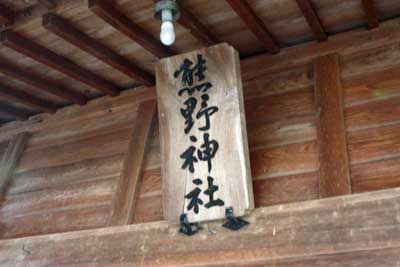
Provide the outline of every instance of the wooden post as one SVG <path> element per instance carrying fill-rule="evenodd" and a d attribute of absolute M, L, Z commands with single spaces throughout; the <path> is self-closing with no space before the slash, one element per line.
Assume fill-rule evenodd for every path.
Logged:
<path fill-rule="evenodd" d="M 319 114 L 319 118 L 317 119 L 318 129 L 320 172 L 320 180 L 319 187 L 320 197 L 328 197 L 347 194 L 351 194 L 351 187 L 349 173 L 349 167 L 347 145 L 345 131 L 343 108 L 343 94 L 340 81 L 340 77 L 338 55 L 333 54 L 319 57 L 315 61 L 314 68 L 315 88 L 316 104 Z"/>
<path fill-rule="evenodd" d="M 133 216 L 133 210 L 136 198 L 136 194 L 141 176 L 145 153 L 146 151 L 148 140 L 156 111 L 156 100 L 149 100 L 139 104 L 137 117 L 133 128 L 132 135 L 129 145 L 126 157 L 124 161 L 122 170 L 119 182 L 113 203 L 113 209 L 109 224 L 110 225 L 123 225 L 131 223 Z"/>
<path fill-rule="evenodd" d="M 0 162 L 0 195 L 6 190 L 6 187 L 12 175 L 17 162 L 21 155 L 25 147 L 25 145 L 29 137 L 28 133 L 24 132 L 17 135 L 10 140 L 6 150 L 4 153 L 2 158 Z"/>

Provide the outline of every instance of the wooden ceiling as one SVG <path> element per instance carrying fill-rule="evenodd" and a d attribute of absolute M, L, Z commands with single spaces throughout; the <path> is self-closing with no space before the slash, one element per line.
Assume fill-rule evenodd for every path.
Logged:
<path fill-rule="evenodd" d="M 231 43 L 240 53 L 242 58 L 263 53 L 277 54 L 283 48 L 311 41 L 329 41 L 330 35 L 360 27 L 379 28 L 379 22 L 400 15 L 400 1 L 396 0 L 225 0 L 181 0 L 182 16 L 176 25 L 177 39 L 172 47 L 165 47 L 159 41 L 160 23 L 153 18 L 154 0 L 0 0 L 0 22 L 3 26 L 0 36 L 0 123 L 15 120 L 23 120 L 34 114 L 45 112 L 54 113 L 58 108 L 71 104 L 84 105 L 88 100 L 103 95 L 115 96 L 122 90 L 129 89 L 142 85 L 154 85 L 154 64 L 160 58 L 188 51 L 221 42 Z"/>

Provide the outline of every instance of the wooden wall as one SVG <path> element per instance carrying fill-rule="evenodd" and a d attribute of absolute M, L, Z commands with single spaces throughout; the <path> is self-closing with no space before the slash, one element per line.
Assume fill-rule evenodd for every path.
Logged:
<path fill-rule="evenodd" d="M 22 127 L 34 131 L 16 168 L 10 184 L 0 202 L 0 236 L 4 238 L 77 230 L 106 226 L 110 218 L 113 197 L 116 190 L 116 184 L 121 173 L 123 161 L 128 149 L 128 145 L 134 126 L 138 105 L 144 100 L 154 97 L 154 90 L 150 88 L 144 88 L 136 91 L 126 92 L 117 98 L 104 98 L 95 100 L 85 107 L 69 107 L 52 116 L 44 115 L 34 119 L 32 123 Z"/>
<path fill-rule="evenodd" d="M 400 54 L 398 48 L 400 37 L 391 44 L 381 42 L 378 35 L 363 51 L 356 50 L 357 42 L 365 42 L 365 38 L 353 34 L 348 42 L 332 39 L 325 45 L 313 44 L 304 48 L 303 55 L 294 49 L 282 52 L 267 64 L 263 55 L 243 62 L 242 69 L 249 143 L 256 206 L 260 207 L 319 198 L 320 158 L 320 144 L 318 140 L 318 122 L 320 114 L 315 101 L 314 58 L 329 52 L 339 52 L 340 74 L 343 86 L 345 130 L 350 169 L 351 191 L 356 193 L 400 186 L 400 78 Z M 17 132 L 28 131 L 33 133 L 15 170 L 12 180 L 1 200 L 0 207 L 0 236 L 5 238 L 101 227 L 108 224 L 111 216 L 114 197 L 131 136 L 138 130 L 134 127 L 139 104 L 155 97 L 154 87 L 127 91 L 117 98 L 104 97 L 93 101 L 83 107 L 68 107 L 52 115 L 40 115 L 26 122 L 7 125 L 0 130 L 0 141 L 5 141 Z M 158 129 L 156 121 L 144 159 L 143 173 L 133 213 L 133 223 L 162 220 L 160 164 Z"/>

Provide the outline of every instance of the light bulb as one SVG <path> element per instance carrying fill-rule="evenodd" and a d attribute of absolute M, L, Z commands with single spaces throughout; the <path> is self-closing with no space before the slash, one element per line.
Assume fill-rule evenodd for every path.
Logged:
<path fill-rule="evenodd" d="M 162 11 L 162 22 L 160 35 L 160 39 L 163 44 L 167 46 L 169 46 L 173 44 L 175 40 L 175 36 L 174 27 L 172 21 L 172 14 L 171 10 L 167 9 L 163 10 Z"/>
<path fill-rule="evenodd" d="M 170 21 L 164 21 L 161 26 L 161 30 L 160 37 L 161 41 L 164 45 L 169 46 L 173 44 L 175 40 L 175 35 L 173 23 Z"/>

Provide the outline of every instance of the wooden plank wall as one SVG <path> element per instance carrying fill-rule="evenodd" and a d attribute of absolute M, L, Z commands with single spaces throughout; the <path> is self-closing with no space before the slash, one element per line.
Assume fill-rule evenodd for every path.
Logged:
<path fill-rule="evenodd" d="M 12 178 L 11 183 L 0 205 L 0 236 L 5 238 L 101 227 L 107 225 L 112 213 L 112 202 L 135 121 L 139 104 L 155 97 L 154 90 L 149 88 L 128 91 L 113 99 L 106 97 L 95 100 L 83 107 L 69 107 L 54 114 L 37 116 L 29 121 L 3 127 L 0 131 L 0 143 L 22 131 L 33 132 Z M 319 118 L 315 100 L 313 59 L 316 53 L 325 54 L 338 44 L 338 50 L 351 51 L 343 46 L 352 46 L 365 38 L 354 33 L 352 42 L 329 41 L 329 46 L 320 45 L 321 50 L 304 47 L 305 52 L 296 59 L 283 58 L 292 51 L 279 53 L 284 71 L 279 68 L 279 62 L 271 67 L 261 55 L 256 68 L 254 64 L 243 64 L 244 93 L 255 201 L 258 207 L 315 199 L 319 197 L 319 165 L 320 151 L 317 140 L 317 122 Z M 378 38 L 361 52 L 356 52 L 341 54 L 339 60 L 344 96 L 344 118 L 350 169 L 351 191 L 356 193 L 400 186 L 400 90 L 398 42 L 386 45 Z M 133 215 L 133 223 L 162 220 L 161 188 L 158 127 L 155 121 L 144 160 L 144 170 L 139 187 Z M 314 53 L 306 59 L 307 48 Z"/>
<path fill-rule="evenodd" d="M 129 142 L 136 119 L 138 107 L 143 100 L 154 99 L 155 93 L 154 88 L 144 88 L 139 90 L 123 93 L 120 97 L 112 99 L 107 97 L 96 100 L 90 103 L 90 107 L 69 107 L 52 116 L 43 115 L 42 121 L 26 128 L 34 131 L 20 160 L 0 205 L 0 237 L 5 238 L 101 227 L 106 226 L 111 215 L 112 202 Z"/>

